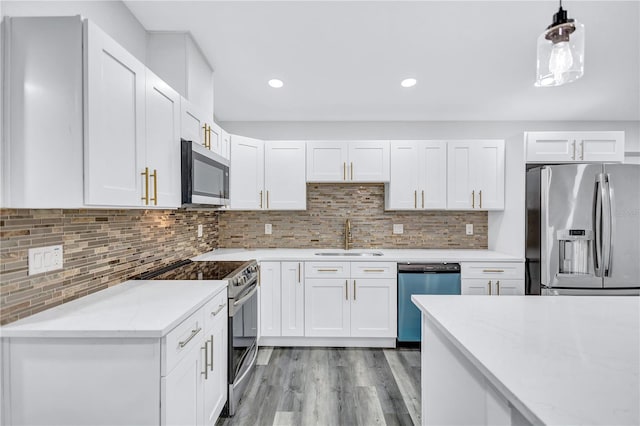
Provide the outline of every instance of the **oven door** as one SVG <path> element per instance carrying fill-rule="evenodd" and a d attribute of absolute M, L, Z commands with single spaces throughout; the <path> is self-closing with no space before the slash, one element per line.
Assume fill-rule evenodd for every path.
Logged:
<path fill-rule="evenodd" d="M 238 402 L 248 382 L 255 365 L 257 354 L 258 297 L 257 290 L 257 279 L 249 289 L 249 290 L 236 300 L 230 300 L 229 308 L 229 351 L 228 355 L 229 363 L 228 374 L 229 392 L 228 409 L 229 415 L 233 416 Z"/>
<path fill-rule="evenodd" d="M 229 161 L 206 148 L 191 141 L 182 140 L 181 147 L 181 173 L 182 195 L 182 204 L 187 206 L 192 205 L 212 205 L 216 206 L 229 205 Z"/>

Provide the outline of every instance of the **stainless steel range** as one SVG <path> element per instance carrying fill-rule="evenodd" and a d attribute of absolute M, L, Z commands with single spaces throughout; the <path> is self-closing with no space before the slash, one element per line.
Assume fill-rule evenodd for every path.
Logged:
<path fill-rule="evenodd" d="M 137 279 L 166 280 L 228 280 L 228 305 L 229 309 L 228 330 L 229 339 L 228 346 L 228 397 L 225 413 L 231 417 L 235 414 L 239 401 L 254 370 L 257 353 L 258 300 L 257 296 L 258 276 L 258 266 L 255 260 L 243 262 L 219 261 L 194 262 L 190 260 L 185 260 L 161 269 L 141 275 Z"/>

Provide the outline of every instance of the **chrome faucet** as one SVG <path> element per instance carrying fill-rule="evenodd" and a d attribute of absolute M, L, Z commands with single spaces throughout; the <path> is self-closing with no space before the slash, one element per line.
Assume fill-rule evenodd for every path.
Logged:
<path fill-rule="evenodd" d="M 350 219 L 346 219 L 345 226 L 345 250 L 349 250 L 350 246 L 352 243 L 352 239 L 351 224 Z"/>

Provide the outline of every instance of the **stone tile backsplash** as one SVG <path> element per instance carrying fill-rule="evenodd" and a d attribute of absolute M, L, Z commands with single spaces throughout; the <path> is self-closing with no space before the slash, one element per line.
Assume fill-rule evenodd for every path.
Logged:
<path fill-rule="evenodd" d="M 421 248 L 444 249 L 486 249 L 488 236 L 487 213 L 467 211 L 384 211 L 384 184 L 307 184 L 307 211 L 223 211 L 219 217 L 219 247 L 234 248 L 276 248 L 344 248 L 344 225 L 347 218 L 351 219 L 353 248 Z M 392 224 L 404 224 L 404 234 L 393 235 Z M 465 226 L 468 222 L 474 224 L 474 236 L 465 236 Z M 263 226 L 267 223 L 272 224 L 272 235 L 265 235 Z"/>
<path fill-rule="evenodd" d="M 168 210 L 54 210 L 0 209 L 0 323 L 4 324 L 125 281 L 139 274 L 173 262 L 209 251 L 216 247 L 218 228 L 216 212 Z M 63 244 L 64 269 L 28 276 L 28 248 Z M 203 238 L 197 238 L 197 224 L 203 224 Z"/>

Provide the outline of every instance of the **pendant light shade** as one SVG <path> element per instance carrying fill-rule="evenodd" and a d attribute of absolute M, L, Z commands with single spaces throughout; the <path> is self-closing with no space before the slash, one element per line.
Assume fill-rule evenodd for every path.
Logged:
<path fill-rule="evenodd" d="M 578 80 L 584 74 L 584 48 L 585 32 L 584 25 L 573 19 L 568 19 L 567 12 L 563 8 L 560 0 L 560 8 L 553 18 L 552 24 L 538 37 L 537 48 L 537 75 L 535 86 L 544 87 L 558 86 Z"/>

